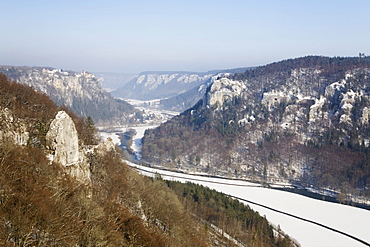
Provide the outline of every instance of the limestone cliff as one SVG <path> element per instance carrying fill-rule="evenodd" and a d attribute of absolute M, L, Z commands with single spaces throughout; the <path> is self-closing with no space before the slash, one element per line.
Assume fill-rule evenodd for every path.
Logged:
<path fill-rule="evenodd" d="M 218 78 L 214 77 L 211 83 L 211 85 L 207 91 L 204 97 L 203 103 L 205 107 L 209 106 L 217 109 L 221 108 L 224 104 L 225 102 L 229 102 L 230 101 L 237 96 L 239 96 L 244 89 L 246 89 L 246 87 L 243 82 L 238 81 L 234 81 L 227 78 Z"/>

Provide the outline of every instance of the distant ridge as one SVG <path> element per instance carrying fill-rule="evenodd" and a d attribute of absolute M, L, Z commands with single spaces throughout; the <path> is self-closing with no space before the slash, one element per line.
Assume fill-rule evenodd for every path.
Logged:
<path fill-rule="evenodd" d="M 139 122 L 143 121 L 141 113 L 128 103 L 122 100 L 115 99 L 107 92 L 103 89 L 100 79 L 93 74 L 86 71 L 80 73 L 47 67 L 7 66 L 0 66 L 0 72 L 4 73 L 9 79 L 34 87 L 38 91 L 45 93 L 58 105 L 65 105 L 70 108 L 80 116 L 85 117 L 90 116 L 96 123 L 120 123 L 122 124 Z"/>

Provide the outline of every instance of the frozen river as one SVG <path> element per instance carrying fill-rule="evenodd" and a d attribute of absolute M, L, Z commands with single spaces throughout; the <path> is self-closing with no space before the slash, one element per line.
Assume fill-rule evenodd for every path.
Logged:
<path fill-rule="evenodd" d="M 119 127 L 110 129 L 109 131 L 105 130 L 100 130 L 100 134 L 104 141 L 108 138 L 108 137 L 112 139 L 113 143 L 119 146 L 121 146 L 121 142 L 120 137 L 119 135 L 129 130 L 129 129 L 133 129 L 137 132 L 136 133 L 133 138 L 131 149 L 134 151 L 135 158 L 138 160 L 142 159 L 141 158 L 141 150 L 142 144 L 141 140 L 144 135 L 146 129 L 147 130 L 148 129 L 157 127 L 159 125 L 149 125 L 145 126 L 127 127 Z"/>

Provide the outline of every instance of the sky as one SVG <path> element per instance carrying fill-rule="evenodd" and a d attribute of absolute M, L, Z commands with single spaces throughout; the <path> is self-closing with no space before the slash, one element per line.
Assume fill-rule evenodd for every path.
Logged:
<path fill-rule="evenodd" d="M 144 71 L 196 71 L 200 72 L 217 69 L 227 69 L 262 65 L 286 59 L 311 55 L 336 56 L 356 56 L 360 53 L 370 54 L 370 0 L 258 0 L 188 0 L 184 1 L 176 0 L 136 0 L 132 1 L 124 0 L 85 1 L 79 0 L 50 1 L 42 0 L 0 0 L 0 65 L 29 66 L 47 66 L 66 70 L 99 72 L 138 73 Z"/>

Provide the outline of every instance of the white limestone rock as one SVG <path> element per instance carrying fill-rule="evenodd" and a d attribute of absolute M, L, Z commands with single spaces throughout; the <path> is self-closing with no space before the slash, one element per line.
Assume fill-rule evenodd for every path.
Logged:
<path fill-rule="evenodd" d="M 220 109 L 220 107 L 222 107 L 225 102 L 232 100 L 235 96 L 240 96 L 242 92 L 246 87 L 244 83 L 240 81 L 237 81 L 231 80 L 227 78 L 221 78 L 219 79 L 212 79 L 214 80 L 212 85 L 211 86 L 209 91 L 206 95 L 205 103 L 209 106 L 216 107 L 214 108 Z"/>
<path fill-rule="evenodd" d="M 364 107 L 362 112 L 362 116 L 360 120 L 360 121 L 363 125 L 367 125 L 369 124 L 370 114 L 370 108 L 368 107 Z"/>
<path fill-rule="evenodd" d="M 52 160 L 62 165 L 67 173 L 81 182 L 87 184 L 91 184 L 89 165 L 86 157 L 83 152 L 79 146 L 78 134 L 74 123 L 70 116 L 64 111 L 59 111 L 50 126 L 50 128 L 46 136 L 47 146 L 53 151 Z"/>
<path fill-rule="evenodd" d="M 318 120 L 323 119 L 324 114 L 326 118 L 327 114 L 327 112 L 323 111 L 323 107 L 326 102 L 326 98 L 322 97 L 319 99 L 315 99 L 315 103 L 310 107 L 309 116 L 309 121 L 310 123 L 314 123 Z"/>
<path fill-rule="evenodd" d="M 54 161 L 58 162 L 64 166 L 69 166 L 74 164 L 79 161 L 79 152 L 78 135 L 74 123 L 70 117 L 67 113 L 63 111 L 59 111 L 55 118 L 52 122 L 49 130 L 46 136 L 50 149 L 54 150 L 55 154 Z"/>
<path fill-rule="evenodd" d="M 263 97 L 261 103 L 269 107 L 274 105 L 278 105 L 283 102 L 285 102 L 287 105 L 290 101 L 290 99 L 289 95 L 286 94 L 286 92 L 278 91 L 276 92 L 271 92 L 263 93 Z"/>

